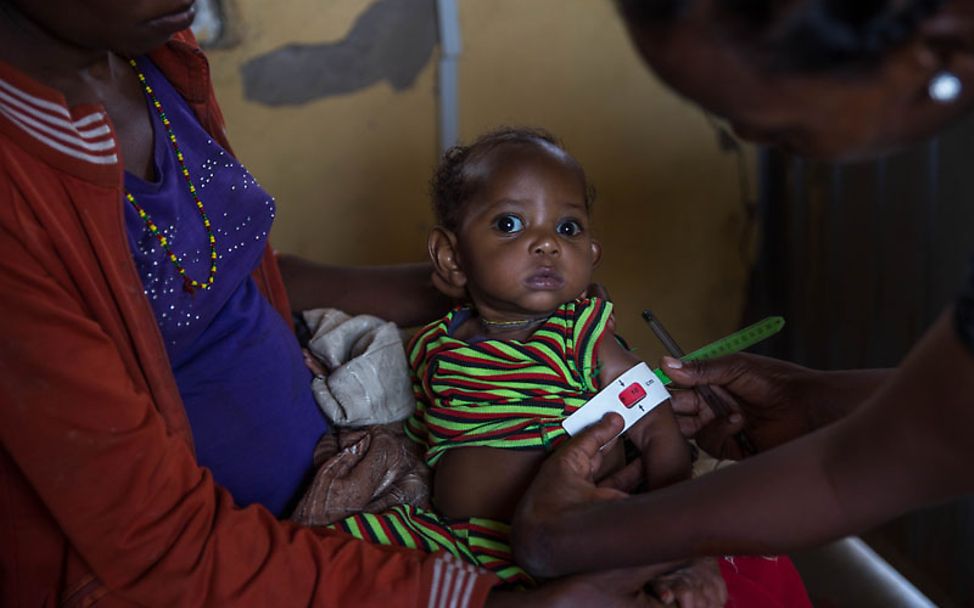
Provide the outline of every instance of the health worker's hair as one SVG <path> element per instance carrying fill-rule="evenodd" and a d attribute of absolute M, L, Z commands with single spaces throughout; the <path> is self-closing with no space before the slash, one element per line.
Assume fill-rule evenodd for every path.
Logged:
<path fill-rule="evenodd" d="M 940 9 L 947 0 L 705 0 L 712 2 L 718 16 L 732 26 L 733 33 L 754 47 L 772 69 L 802 72 L 818 72 L 830 70 L 867 69 L 877 64 L 887 53 L 911 39 L 922 22 Z M 634 26 L 663 27 L 680 18 L 691 6 L 702 0 L 616 0 L 624 17 Z"/>

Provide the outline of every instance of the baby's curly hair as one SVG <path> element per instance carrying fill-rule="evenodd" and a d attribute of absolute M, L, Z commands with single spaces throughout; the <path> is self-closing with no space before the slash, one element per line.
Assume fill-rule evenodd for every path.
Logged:
<path fill-rule="evenodd" d="M 561 150 L 577 167 L 585 188 L 585 209 L 590 210 L 595 198 L 595 190 L 589 182 L 581 165 L 569 155 L 560 141 L 544 129 L 529 127 L 502 127 L 482 135 L 469 145 L 455 145 L 445 152 L 430 182 L 430 192 L 437 222 L 446 229 L 454 231 L 458 228 L 464 209 L 465 203 L 475 196 L 484 185 L 485 176 L 472 174 L 471 168 L 499 147 L 507 145 L 535 145 L 544 147 L 551 146 Z"/>

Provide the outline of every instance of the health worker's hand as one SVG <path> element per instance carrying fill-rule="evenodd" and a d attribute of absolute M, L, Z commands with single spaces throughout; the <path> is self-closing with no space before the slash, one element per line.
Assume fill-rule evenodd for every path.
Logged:
<path fill-rule="evenodd" d="M 814 430 L 816 424 L 809 410 L 809 387 L 815 384 L 815 376 L 823 374 L 794 364 L 770 358 L 747 354 L 737 354 L 712 360 L 687 362 L 669 357 L 662 358 L 662 370 L 681 388 L 711 384 L 735 409 L 728 417 L 719 419 L 697 392 L 690 390 L 672 390 L 672 406 L 683 434 L 696 440 L 699 446 L 717 458 L 741 459 L 744 455 L 733 436 L 744 429 L 760 451 L 767 450 Z"/>
<path fill-rule="evenodd" d="M 533 574 L 549 577 L 556 573 L 549 571 L 546 555 L 557 550 L 558 539 L 572 532 L 571 524 L 565 520 L 575 510 L 594 502 L 626 498 L 629 494 L 613 487 L 600 487 L 595 481 L 608 445 L 623 429 L 623 419 L 616 414 L 608 414 L 603 420 L 568 441 L 545 461 L 518 506 L 512 526 L 512 544 L 515 560 Z"/>

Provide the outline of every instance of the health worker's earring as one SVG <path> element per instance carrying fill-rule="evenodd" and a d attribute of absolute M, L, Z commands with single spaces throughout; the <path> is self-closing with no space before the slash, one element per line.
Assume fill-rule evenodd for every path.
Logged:
<path fill-rule="evenodd" d="M 946 104 L 954 102 L 959 96 L 963 88 L 963 86 L 959 78 L 949 71 L 941 71 L 934 75 L 928 86 L 928 93 L 931 99 L 936 102 Z"/>

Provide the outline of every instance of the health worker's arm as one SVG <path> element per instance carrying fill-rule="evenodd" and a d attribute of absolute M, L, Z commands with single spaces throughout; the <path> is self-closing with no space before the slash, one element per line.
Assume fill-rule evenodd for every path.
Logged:
<path fill-rule="evenodd" d="M 726 554 L 781 554 L 870 528 L 907 511 L 968 493 L 974 488 L 969 466 L 974 458 L 974 443 L 969 436 L 974 424 L 974 355 L 959 342 L 950 310 L 941 317 L 891 377 L 874 394 L 845 418 L 795 441 L 698 479 L 623 500 L 592 502 L 594 484 L 584 458 L 619 427 L 621 420 L 610 417 L 590 434 L 577 437 L 546 462 L 521 505 L 515 521 L 513 544 L 517 560 L 536 575 L 553 576 L 595 567 L 611 568 L 699 555 Z"/>

